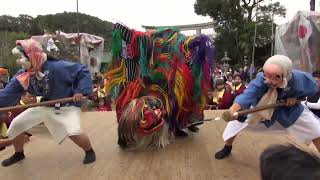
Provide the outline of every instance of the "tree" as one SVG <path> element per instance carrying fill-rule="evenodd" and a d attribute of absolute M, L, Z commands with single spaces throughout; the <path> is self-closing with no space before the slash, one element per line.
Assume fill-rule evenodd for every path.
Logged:
<path fill-rule="evenodd" d="M 17 30 L 14 31 L 21 32 L 29 33 L 31 29 L 31 26 L 33 19 L 34 18 L 28 15 L 26 15 L 20 14 L 17 18 L 18 25 Z"/>
<path fill-rule="evenodd" d="M 16 59 L 11 53 L 12 48 L 15 46 L 15 41 L 19 39 L 27 39 L 34 35 L 42 35 L 45 30 L 53 32 L 57 30 L 60 30 L 68 33 L 73 32 L 77 32 L 77 27 L 76 23 L 69 23 L 74 22 L 77 17 L 77 13 L 69 13 L 65 12 L 51 15 L 38 16 L 34 18 L 28 15 L 20 15 L 17 17 L 8 16 L 6 15 L 0 16 L 0 66 L 4 66 L 8 68 L 13 72 L 17 67 L 15 60 Z M 113 24 L 95 17 L 84 14 L 79 14 L 79 22 L 80 32 L 83 32 L 103 37 L 105 40 L 105 49 L 110 49 L 111 45 L 111 41 Z"/>
<path fill-rule="evenodd" d="M 286 10 L 280 3 L 270 3 L 270 0 L 196 0 L 194 7 L 196 13 L 200 15 L 212 17 L 215 21 L 215 27 L 216 35 L 215 40 L 218 58 L 223 57 L 223 52 L 227 50 L 234 61 L 233 63 L 238 63 L 242 62 L 242 58 L 245 56 L 251 57 L 252 46 L 253 47 L 255 24 L 257 20 L 257 34 L 256 45 L 259 46 L 271 43 L 271 25 L 273 16 L 285 16 Z"/>
<path fill-rule="evenodd" d="M 12 55 L 11 51 L 15 46 L 15 41 L 19 39 L 25 39 L 30 38 L 30 35 L 28 33 L 20 32 L 14 32 L 4 31 L 0 31 L 0 40 L 1 38 L 0 45 L 0 66 L 9 68 L 11 72 L 16 70 L 18 67 L 18 65 L 16 63 L 16 57 Z"/>
<path fill-rule="evenodd" d="M 69 22 L 74 22 L 77 18 L 77 13 L 69 12 L 65 12 L 63 13 L 59 13 L 52 15 L 36 16 L 35 20 L 41 29 L 46 31 L 53 32 L 57 30 L 60 30 L 67 33 L 71 33 L 78 32 L 78 28 L 76 23 L 71 23 Z M 78 14 L 79 22 L 79 31 L 99 36 L 104 38 L 105 40 L 105 48 L 110 50 L 111 44 L 112 30 L 113 24 L 111 23 L 92 16 L 80 13 Z"/>
<path fill-rule="evenodd" d="M 44 34 L 44 30 L 42 30 L 38 21 L 36 20 L 38 19 L 35 19 L 31 22 L 30 35 L 39 35 Z"/>
<path fill-rule="evenodd" d="M 32 35 L 42 35 L 45 31 L 54 32 L 58 30 L 63 31 L 67 33 L 71 33 L 78 32 L 78 28 L 76 23 L 69 23 L 75 21 L 77 17 L 77 13 L 69 12 L 71 13 L 66 12 L 62 13 L 53 14 L 45 15 L 40 15 L 35 18 L 28 15 L 19 15 L 18 17 L 6 16 L 7 15 L 0 16 L 0 31 L 18 32 L 23 32 Z M 112 30 L 113 24 L 95 17 L 84 14 L 78 13 L 79 23 L 79 31 L 103 37 L 105 40 L 105 48 L 110 50 L 111 44 Z"/>

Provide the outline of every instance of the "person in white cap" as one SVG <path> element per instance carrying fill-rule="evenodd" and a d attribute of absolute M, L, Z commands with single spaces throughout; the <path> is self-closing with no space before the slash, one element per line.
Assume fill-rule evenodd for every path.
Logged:
<path fill-rule="evenodd" d="M 223 134 L 225 145 L 222 150 L 218 151 L 215 155 L 215 159 L 222 159 L 226 157 L 231 153 L 233 141 L 240 132 L 244 130 L 251 130 L 257 132 L 268 132 L 275 133 L 284 132 L 293 136 L 298 143 L 303 143 L 309 145 L 312 141 L 320 152 L 320 120 L 306 107 L 301 104 L 299 100 L 317 93 L 317 87 L 313 78 L 310 74 L 297 70 L 293 70 L 292 66 L 292 62 L 288 57 L 281 55 L 276 55 L 269 58 L 265 63 L 263 67 L 263 72 L 257 74 L 256 78 L 250 82 L 247 89 L 241 95 L 237 96 L 233 104 L 229 109 L 229 111 L 232 115 L 240 110 L 247 109 L 251 107 L 256 107 L 273 103 L 282 100 L 286 102 L 286 106 L 279 107 L 258 112 L 251 114 L 247 117 L 238 117 L 239 120 L 229 121 Z M 241 118 L 245 121 L 240 122 Z"/>

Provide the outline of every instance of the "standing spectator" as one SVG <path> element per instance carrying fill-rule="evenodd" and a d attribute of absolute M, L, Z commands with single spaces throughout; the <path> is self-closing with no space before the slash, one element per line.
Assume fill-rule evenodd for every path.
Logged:
<path fill-rule="evenodd" d="M 252 62 L 249 69 L 249 73 L 250 81 L 254 79 L 256 75 L 257 71 L 253 63 Z"/>
<path fill-rule="evenodd" d="M 242 82 L 247 82 L 247 77 L 248 77 L 246 69 L 242 68 L 239 68 L 239 73 L 241 77 L 241 79 L 244 81 Z"/>
<path fill-rule="evenodd" d="M 3 68 L 0 68 L 0 89 L 3 89 L 7 84 L 6 80 L 5 82 L 6 77 L 8 74 L 8 70 Z"/>
<path fill-rule="evenodd" d="M 318 90 L 318 91 L 315 95 L 307 97 L 307 101 L 304 102 L 307 107 L 317 116 L 320 117 L 320 71 L 318 70 L 313 72 L 313 76 L 317 84 Z"/>

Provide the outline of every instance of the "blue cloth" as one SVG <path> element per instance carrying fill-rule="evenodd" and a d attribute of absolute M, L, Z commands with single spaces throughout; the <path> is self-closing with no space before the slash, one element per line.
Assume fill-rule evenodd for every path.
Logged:
<path fill-rule="evenodd" d="M 318 91 L 314 78 L 310 74 L 300 71 L 294 70 L 292 74 L 292 79 L 288 82 L 288 86 L 283 89 L 278 89 L 278 100 L 284 100 L 288 98 L 293 98 L 302 99 L 308 96 L 314 95 Z M 246 90 L 241 94 L 237 96 L 234 102 L 240 104 L 242 109 L 247 109 L 251 106 L 255 106 L 259 101 L 263 95 L 269 90 L 268 84 L 264 83 L 264 78 L 262 73 L 258 73 L 255 79 L 251 81 Z M 286 107 L 279 107 L 275 109 L 272 117 L 270 121 L 266 121 L 265 124 L 267 126 L 271 126 L 277 120 L 282 126 L 286 128 L 292 125 L 299 117 L 303 111 L 303 107 L 300 102 L 299 104 L 290 107 L 284 106 Z"/>
<path fill-rule="evenodd" d="M 88 69 L 84 65 L 67 61 L 61 60 L 49 60 L 44 63 L 42 67 L 42 71 L 45 75 L 42 80 L 38 80 L 33 76 L 31 76 L 29 86 L 27 91 L 31 94 L 37 96 L 42 96 L 42 100 L 45 101 L 53 100 L 62 98 L 71 97 L 76 93 L 80 93 L 86 96 L 92 94 L 92 84 L 91 75 Z M 20 69 L 14 77 L 13 77 L 5 88 L 0 90 L 0 107 L 5 107 L 15 105 L 17 105 L 21 97 L 24 93 L 24 90 L 20 83 L 15 77 L 25 71 Z M 74 103 L 71 105 L 80 106 L 80 103 Z"/>

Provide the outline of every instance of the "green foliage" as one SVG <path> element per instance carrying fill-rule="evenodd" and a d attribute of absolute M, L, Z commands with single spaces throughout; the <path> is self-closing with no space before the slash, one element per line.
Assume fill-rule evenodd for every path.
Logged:
<path fill-rule="evenodd" d="M 9 71 L 14 71 L 18 69 L 19 68 L 16 63 L 16 57 L 12 55 L 11 51 L 15 46 L 16 39 L 17 40 L 30 38 L 30 36 L 28 33 L 22 32 L 16 32 L 0 31 L 0 40 L 1 38 L 0 45 L 0 67 L 5 67 L 9 69 L 11 70 Z"/>
<path fill-rule="evenodd" d="M 200 15 L 213 17 L 212 18 L 216 21 L 215 26 L 216 37 L 215 38 L 215 42 L 217 50 L 217 59 L 222 59 L 224 51 L 228 51 L 229 57 L 233 60 L 232 64 L 241 63 L 244 56 L 248 56 L 250 60 L 254 41 L 254 35 L 255 23 L 257 19 L 257 32 L 256 47 L 261 47 L 272 42 L 271 36 L 272 28 L 272 18 L 275 16 L 280 16 L 285 17 L 286 9 L 279 2 L 271 3 L 271 0 L 196 0 L 194 7 L 196 13 Z M 256 11 L 258 15 L 256 16 Z"/>
<path fill-rule="evenodd" d="M 19 15 L 18 17 L 14 17 L 5 15 L 1 16 L 0 17 L 0 31 L 18 32 L 22 32 L 27 33 L 31 35 L 38 35 L 43 34 L 43 31 L 41 31 L 39 26 L 33 17 L 32 17 L 28 15 Z"/>
<path fill-rule="evenodd" d="M 0 16 L 0 66 L 4 66 L 14 70 L 18 68 L 15 62 L 16 58 L 11 55 L 11 50 L 15 45 L 15 41 L 19 39 L 27 39 L 34 35 L 41 35 L 45 32 L 53 32 L 57 30 L 60 30 L 67 33 L 73 33 L 78 32 L 77 17 L 79 21 L 79 31 L 82 32 L 102 37 L 105 39 L 105 49 L 110 50 L 111 48 L 111 37 L 112 32 L 113 24 L 109 22 L 101 20 L 99 18 L 79 13 L 77 16 L 77 13 L 71 13 L 65 12 L 52 15 L 36 16 L 38 17 L 34 18 L 28 15 L 20 15 L 17 17 L 8 16 L 6 15 Z"/>

